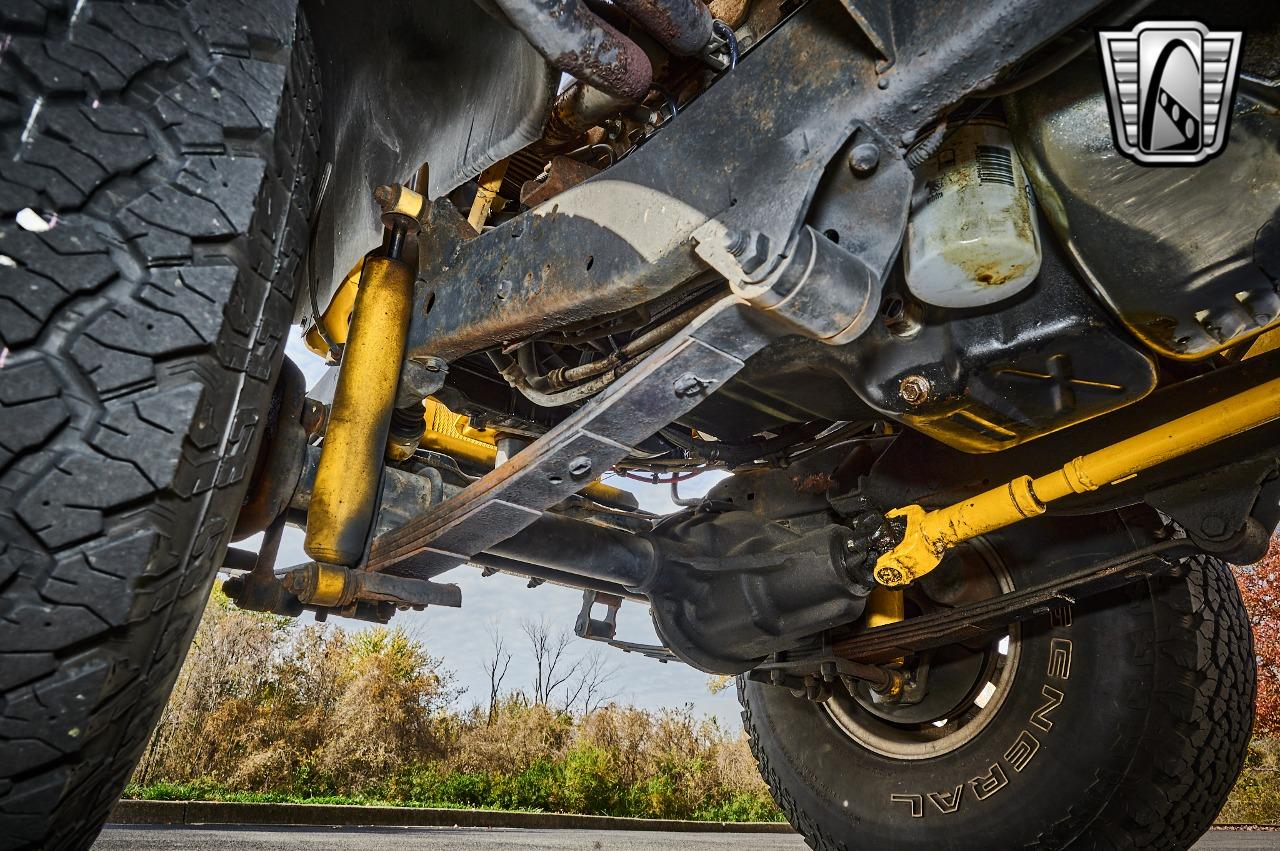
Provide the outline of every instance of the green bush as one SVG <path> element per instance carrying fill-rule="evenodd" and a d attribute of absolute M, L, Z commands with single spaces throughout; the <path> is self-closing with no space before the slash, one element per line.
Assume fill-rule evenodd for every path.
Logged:
<path fill-rule="evenodd" d="M 559 792 L 556 798 L 557 809 L 570 812 L 622 815 L 626 813 L 624 804 L 619 795 L 620 785 L 615 762 L 611 755 L 599 747 L 588 745 L 579 745 L 568 752 L 563 762 L 562 777 Z"/>
<path fill-rule="evenodd" d="M 662 818 L 773 819 L 778 817 L 741 735 L 724 732 L 713 720 L 696 718 L 689 707 L 656 713 L 608 704 L 583 713 L 530 700 L 519 690 L 497 696 L 492 706 L 458 713 L 450 671 L 404 630 L 377 628 L 354 634 L 323 626 L 292 627 L 287 620 L 240 611 L 215 591 L 168 705 L 125 795 L 152 800 L 207 800 L 491 808 Z"/>
<path fill-rule="evenodd" d="M 691 817 L 697 820 L 731 822 L 782 821 L 782 815 L 771 798 L 749 793 L 738 792 L 733 794 L 725 800 L 701 807 Z"/>

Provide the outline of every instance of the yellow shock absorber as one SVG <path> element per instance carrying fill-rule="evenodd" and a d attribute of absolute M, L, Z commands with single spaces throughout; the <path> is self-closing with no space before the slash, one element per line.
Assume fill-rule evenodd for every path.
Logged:
<path fill-rule="evenodd" d="M 882 585 L 873 589 L 867 599 L 864 613 L 865 623 L 868 628 L 873 628 L 890 625 L 901 622 L 905 617 L 904 595 L 900 589 L 886 587 Z"/>
<path fill-rule="evenodd" d="M 902 542 L 877 560 L 875 579 L 883 585 L 900 588 L 936 569 L 948 549 L 959 543 L 1044 513 L 1046 504 L 1070 495 L 1089 492 L 1134 476 L 1147 469 L 1280 418 L 1280 379 L 1273 379 L 1258 386 L 1094 452 L 1077 457 L 1053 472 L 1034 479 L 1025 475 L 966 500 L 930 512 L 914 504 L 888 512 L 887 516 L 904 518 L 907 524 Z"/>
<path fill-rule="evenodd" d="M 313 497 L 308 511 L 305 552 L 318 562 L 354 567 L 362 560 L 373 521 L 382 474 L 384 454 L 410 319 L 415 269 L 400 258 L 405 237 L 416 229 L 423 198 L 405 187 L 380 187 L 375 197 L 383 208 L 387 235 L 383 254 L 367 256 L 363 265 L 318 468 Z"/>

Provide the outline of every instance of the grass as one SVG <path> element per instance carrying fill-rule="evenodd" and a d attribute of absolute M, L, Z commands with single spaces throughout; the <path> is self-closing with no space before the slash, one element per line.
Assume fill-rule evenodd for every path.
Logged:
<path fill-rule="evenodd" d="M 161 782 L 142 786 L 129 783 L 121 798 L 154 801 L 207 801 L 244 803 L 304 804 L 446 809 L 469 809 L 517 812 L 549 812 L 546 808 L 527 806 L 505 806 L 456 800 L 410 799 L 360 795 L 307 795 L 273 792 L 258 792 L 227 789 L 216 784 L 200 782 L 186 783 Z M 752 799 L 734 800 L 696 811 L 692 820 L 733 822 L 756 821 L 781 822 L 783 817 L 775 811 L 771 812 Z M 592 815 L 619 815 L 615 813 L 588 812 Z"/>
<path fill-rule="evenodd" d="M 406 772 L 379 793 L 351 795 L 242 791 L 212 782 L 130 784 L 122 797 L 158 801 L 216 801 L 220 802 L 314 804 L 532 812 L 578 812 L 588 814 L 654 818 L 653 796 L 662 794 L 661 783 L 619 791 L 615 786 L 606 800 L 599 797 L 602 792 L 578 780 L 573 805 L 565 806 L 565 797 L 546 795 L 542 776 L 507 777 L 457 772 L 440 773 L 420 768 Z M 1251 742 L 1245 767 L 1217 821 L 1236 824 L 1280 825 L 1280 740 L 1260 737 Z M 704 821 L 783 821 L 781 814 L 769 802 L 752 795 L 740 794 L 678 815 Z"/>
<path fill-rule="evenodd" d="M 1280 739 L 1258 736 L 1251 741 L 1243 771 L 1218 819 L 1220 823 L 1280 825 Z"/>

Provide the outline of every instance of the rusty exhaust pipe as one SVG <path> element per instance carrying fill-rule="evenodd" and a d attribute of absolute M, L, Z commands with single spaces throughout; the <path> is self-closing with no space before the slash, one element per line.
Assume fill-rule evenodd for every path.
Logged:
<path fill-rule="evenodd" d="M 650 89 L 653 72 L 649 58 L 639 46 L 590 10 L 582 0 L 497 0 L 497 4 L 511 22 L 554 67 L 609 94 L 635 101 L 643 99 Z"/>
<path fill-rule="evenodd" d="M 707 6 L 699 0 L 613 0 L 613 4 L 631 18 L 658 41 L 667 51 L 679 56 L 690 56 L 700 54 L 705 50 L 713 35 L 713 18 Z"/>

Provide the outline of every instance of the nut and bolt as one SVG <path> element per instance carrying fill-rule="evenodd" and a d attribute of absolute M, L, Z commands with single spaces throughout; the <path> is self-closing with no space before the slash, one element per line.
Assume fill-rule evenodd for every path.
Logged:
<path fill-rule="evenodd" d="M 733 256 L 740 256 L 746 251 L 750 244 L 750 237 L 748 233 L 741 230 L 731 229 L 725 231 L 724 240 L 726 250 Z"/>
<path fill-rule="evenodd" d="M 849 156 L 849 166 L 854 175 L 862 177 L 867 176 L 874 172 L 878 165 L 880 157 L 878 146 L 872 143 L 860 143 L 855 146 Z"/>
<path fill-rule="evenodd" d="M 899 391 L 900 396 L 908 405 L 917 406 L 922 404 L 930 399 L 931 384 L 924 376 L 912 375 L 901 380 Z"/>
<path fill-rule="evenodd" d="M 414 356 L 409 358 L 409 360 L 430 372 L 436 372 L 447 371 L 448 367 L 448 362 L 441 358 L 434 356 Z"/>
<path fill-rule="evenodd" d="M 585 456 L 579 456 L 574 458 L 569 463 L 568 470 L 571 476 L 575 479 L 580 479 L 589 475 L 593 467 L 593 463 L 591 459 Z"/>
<path fill-rule="evenodd" d="M 744 273 L 750 274 L 761 269 L 770 258 L 770 241 L 766 234 L 754 231 L 729 228 L 724 232 L 723 243 L 726 251 L 738 260 L 738 264 Z"/>

